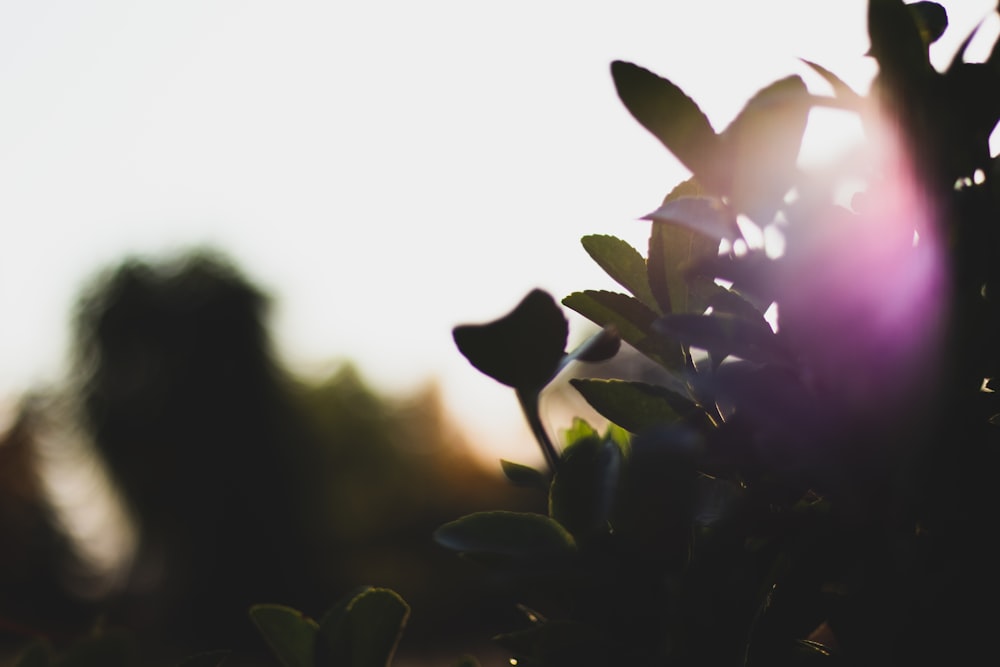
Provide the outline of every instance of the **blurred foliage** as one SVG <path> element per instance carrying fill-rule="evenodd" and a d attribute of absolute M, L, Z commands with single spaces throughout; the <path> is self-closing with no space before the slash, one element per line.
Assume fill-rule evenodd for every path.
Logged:
<path fill-rule="evenodd" d="M 199 655 L 208 665 L 223 658 L 212 650 L 231 650 L 230 661 L 265 660 L 270 649 L 246 613 L 252 605 L 280 603 L 319 614 L 346 591 L 371 582 L 396 590 L 421 609 L 410 624 L 413 632 L 399 649 L 404 657 L 443 650 L 444 638 L 456 638 L 456 657 L 475 648 L 491 612 L 482 602 L 506 594 L 455 563 L 430 540 L 430 533 L 460 507 L 470 511 L 499 505 L 523 510 L 535 502 L 481 466 L 457 429 L 448 421 L 435 385 L 406 396 L 389 397 L 372 390 L 353 366 L 345 363 L 317 382 L 292 377 L 273 357 L 265 325 L 268 301 L 224 256 L 206 249 L 156 261 L 131 259 L 100 274 L 82 294 L 76 314 L 75 375 L 59 396 L 25 399 L 19 421 L 4 435 L 0 521 L 5 547 L 0 555 L 0 639 L 12 649 L 34 636 L 41 640 L 26 664 L 85 664 L 93 641 L 116 646 L 120 631 L 133 646 L 105 664 L 143 664 Z M 136 550 L 104 591 L 81 593 L 80 579 L 89 576 L 46 493 L 38 453 L 68 457 L 58 438 L 81 442 L 106 469 L 126 504 L 136 532 Z M 61 480 L 79 487 L 85 479 Z"/>
<path fill-rule="evenodd" d="M 870 54 L 880 67 L 869 95 L 860 95 L 820 64 L 805 63 L 833 93 L 816 96 L 794 75 L 758 91 L 726 129 L 717 133 L 696 103 L 672 82 L 630 62 L 613 62 L 611 74 L 626 110 L 692 172 L 647 218 L 652 224 L 647 255 L 610 235 L 587 236 L 583 248 L 626 292 L 582 291 L 562 301 L 649 361 L 617 368 L 639 377 L 616 378 L 613 361 L 590 379 L 577 375 L 569 384 L 611 425 L 603 433 L 580 419 L 555 442 L 539 425 L 539 396 L 569 361 L 589 355 L 565 351 L 568 326 L 559 306 L 546 292 L 532 291 L 510 314 L 490 323 L 456 327 L 454 341 L 475 368 L 515 390 L 549 464 L 546 472 L 508 461 L 501 467 L 513 484 L 536 488 L 548 501 L 547 512 L 480 511 L 446 523 L 434 533 L 439 544 L 505 576 L 519 595 L 522 622 L 495 639 L 520 666 L 607 665 L 864 665 L 971 664 L 990 659 L 983 641 L 1000 620 L 996 605 L 1000 583 L 991 545 L 1000 510 L 995 489 L 1000 453 L 997 394 L 1000 182 L 988 141 L 1000 117 L 1000 45 L 981 63 L 965 62 L 971 34 L 942 72 L 929 64 L 929 46 L 947 30 L 947 12 L 935 2 L 869 1 Z M 817 173 L 805 173 L 795 164 L 809 113 L 819 106 L 861 116 L 868 142 L 860 154 Z M 744 234 L 752 227 L 784 238 L 783 253 L 770 252 Z"/>

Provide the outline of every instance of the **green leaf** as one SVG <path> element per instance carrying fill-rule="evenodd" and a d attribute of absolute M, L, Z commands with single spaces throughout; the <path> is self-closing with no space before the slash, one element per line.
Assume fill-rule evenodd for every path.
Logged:
<path fill-rule="evenodd" d="M 570 384 L 578 390 L 588 403 L 603 416 L 632 433 L 640 433 L 661 425 L 687 421 L 701 427 L 706 425 L 705 413 L 688 399 L 663 387 L 644 383 L 618 380 L 571 379 Z"/>
<path fill-rule="evenodd" d="M 536 488 L 547 490 L 549 483 L 546 475 L 534 468 L 521 464 L 501 459 L 501 467 L 504 474 L 510 482 L 517 486 Z"/>
<path fill-rule="evenodd" d="M 717 150 L 717 137 L 708 119 L 695 102 L 673 83 L 637 65 L 621 61 L 614 61 L 611 66 L 611 71 L 619 98 L 635 119 L 661 141 L 668 150 L 697 177 L 703 185 L 715 191 L 717 184 L 715 155 Z"/>
<path fill-rule="evenodd" d="M 579 439 L 565 449 L 562 455 L 559 469 L 552 482 L 549 498 L 549 515 L 570 531 L 579 542 L 592 535 L 607 533 L 623 466 L 622 453 L 618 443 L 595 436 Z"/>
<path fill-rule="evenodd" d="M 655 310 L 658 306 L 649 286 L 646 269 L 646 260 L 639 252 L 626 242 L 616 237 L 608 235 L 591 235 L 582 237 L 581 241 L 586 251 L 607 274 L 631 293 L 636 298 L 648 307 Z"/>
<path fill-rule="evenodd" d="M 732 214 L 718 198 L 710 197 L 681 197 L 668 200 L 656 210 L 646 215 L 642 219 L 653 221 L 677 224 L 716 240 L 726 239 L 731 241 L 741 237 L 735 218 Z"/>
<path fill-rule="evenodd" d="M 275 656 L 284 667 L 316 667 L 316 644 L 320 627 L 315 621 L 295 609 L 286 606 L 273 604 L 258 604 L 250 608 L 250 617 Z"/>
<path fill-rule="evenodd" d="M 604 291 L 588 290 L 571 294 L 563 299 L 563 305 L 577 312 L 602 327 L 613 326 L 617 329 L 623 340 L 651 358 L 669 368 L 680 368 L 684 365 L 680 345 L 667 340 L 653 331 L 652 324 L 657 318 L 657 314 L 637 299 L 621 293 Z"/>
<path fill-rule="evenodd" d="M 480 663 L 474 656 L 470 655 L 462 655 L 456 662 L 452 664 L 452 667 L 481 667 Z"/>
<path fill-rule="evenodd" d="M 720 160 L 728 166 L 729 180 L 726 192 L 733 209 L 748 216 L 762 226 L 770 224 L 796 179 L 798 158 L 812 100 L 807 88 L 799 76 L 789 76 L 767 86 L 754 95 L 720 137 L 722 145 Z"/>
<path fill-rule="evenodd" d="M 572 446 L 577 442 L 582 440 L 599 436 L 598 431 L 591 426 L 587 421 L 579 417 L 574 417 L 571 426 L 563 431 L 564 450 Z"/>
<path fill-rule="evenodd" d="M 565 348 L 568 335 L 568 324 L 563 314 L 551 296 L 544 291 L 536 289 L 529 293 L 515 309 L 500 319 L 482 325 L 460 325 L 453 330 L 454 339 L 460 351 L 477 369 L 501 383 L 526 392 L 537 391 L 549 382 L 559 367 Z"/>
<path fill-rule="evenodd" d="M 710 315 L 669 315 L 657 321 L 656 328 L 688 345 L 708 351 L 720 360 L 730 355 L 749 361 L 762 363 L 789 364 L 789 356 L 778 338 L 763 319 L 756 321 L 725 313 Z"/>
<path fill-rule="evenodd" d="M 668 223 L 657 222 L 652 225 L 647 264 L 649 283 L 663 313 L 704 312 L 708 305 L 708 300 L 717 288 L 712 277 L 700 274 L 689 275 L 690 270 L 707 260 L 718 256 L 719 241 L 687 227 Z"/>
<path fill-rule="evenodd" d="M 555 559 L 572 555 L 576 549 L 576 544 L 571 534 L 557 522 L 549 517 L 541 514 L 504 511 L 491 511 L 471 514 L 441 526 L 434 534 L 435 541 L 449 549 L 475 555 L 499 556 L 503 559 L 521 561 Z"/>

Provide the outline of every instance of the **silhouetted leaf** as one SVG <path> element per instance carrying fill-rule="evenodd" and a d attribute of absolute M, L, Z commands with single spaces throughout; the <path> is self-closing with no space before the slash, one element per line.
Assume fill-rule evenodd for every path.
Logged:
<path fill-rule="evenodd" d="M 532 467 L 502 459 L 500 461 L 502 470 L 507 479 L 517 486 L 537 488 L 544 490 L 548 488 L 548 479 L 545 474 Z"/>
<path fill-rule="evenodd" d="M 727 190 L 732 208 L 746 215 L 762 226 L 770 224 L 796 179 L 798 158 L 812 100 L 804 83 L 799 76 L 789 76 L 763 88 L 751 98 L 727 129 L 720 136 L 722 146 L 720 159 L 726 163 L 730 171 L 730 180 Z"/>
<path fill-rule="evenodd" d="M 315 621 L 296 610 L 287 606 L 272 604 L 258 604 L 250 608 L 250 616 L 257 628 L 277 659 L 286 667 L 316 667 L 316 644 L 320 627 Z"/>
<path fill-rule="evenodd" d="M 679 368 L 683 366 L 683 358 L 680 346 L 653 334 L 652 325 L 658 315 L 635 298 L 621 293 L 589 290 L 571 294 L 563 299 L 563 305 L 579 313 L 602 327 L 613 326 L 618 330 L 623 340 L 645 354 L 669 368 Z"/>
<path fill-rule="evenodd" d="M 915 81 L 931 71 L 927 48 L 918 26 L 915 14 L 909 10 L 902 0 L 870 0 L 868 7 L 868 29 L 871 46 L 869 53 L 878 63 L 881 74 L 901 84 Z"/>
<path fill-rule="evenodd" d="M 717 180 L 714 172 L 717 137 L 707 118 L 694 101 L 673 83 L 643 68 L 628 62 L 616 61 L 610 67 L 618 95 L 633 117 L 663 143 L 669 151 L 697 177 L 703 185 L 715 191 Z"/>
<path fill-rule="evenodd" d="M 754 321 L 726 313 L 713 314 L 711 315 L 668 315 L 657 321 L 654 326 L 668 335 L 676 338 L 687 344 L 710 352 L 722 358 L 729 355 L 734 355 L 748 361 L 764 363 L 788 363 L 789 357 L 784 347 L 764 320 Z"/>
<path fill-rule="evenodd" d="M 595 533 L 607 533 L 611 514 L 622 470 L 622 451 L 616 442 L 595 436 L 579 439 L 567 446 L 562 455 L 559 469 L 552 482 L 549 497 L 549 515 L 564 526 L 580 541 Z"/>
<path fill-rule="evenodd" d="M 456 662 L 452 664 L 452 667 L 481 667 L 480 663 L 474 656 L 468 655 L 462 655 Z"/>
<path fill-rule="evenodd" d="M 863 97 L 846 84 L 841 78 L 826 68 L 814 62 L 804 59 L 799 59 L 805 64 L 814 70 L 825 80 L 832 86 L 835 97 L 845 102 L 848 107 L 861 110 L 863 102 Z"/>
<path fill-rule="evenodd" d="M 923 42 L 926 46 L 930 46 L 942 36 L 947 28 L 949 22 L 946 10 L 937 2 L 921 1 L 907 4 L 907 8 L 913 17 Z"/>
<path fill-rule="evenodd" d="M 508 315 L 489 323 L 480 325 L 460 325 L 453 330 L 454 339 L 460 351 L 477 369 L 501 383 L 528 392 L 538 390 L 550 381 L 560 364 L 568 336 L 568 323 L 552 296 L 538 289 L 531 291 Z"/>
<path fill-rule="evenodd" d="M 550 559 L 573 554 L 576 549 L 575 541 L 570 533 L 555 520 L 542 514 L 502 511 L 473 513 L 441 526 L 434 534 L 435 541 L 447 548 L 464 553 L 497 556 L 515 560 Z"/>
<path fill-rule="evenodd" d="M 596 363 L 613 358 L 620 349 L 622 338 L 615 324 L 609 324 L 593 335 L 571 352 L 565 355 L 561 361 L 560 368 L 564 367 L 573 361 L 582 361 L 590 363 Z"/>
<path fill-rule="evenodd" d="M 699 426 L 703 425 L 704 413 L 690 400 L 663 387 L 643 383 L 617 380 L 571 379 L 570 383 L 598 413 L 630 432 L 640 433 L 654 427 L 678 422 L 687 419 Z"/>
<path fill-rule="evenodd" d="M 655 310 L 658 306 L 649 287 L 646 269 L 646 260 L 639 252 L 626 242 L 616 237 L 608 235 L 590 235 L 582 238 L 581 242 L 588 253 L 598 265 L 606 271 L 608 275 L 625 288 L 636 298 L 648 307 Z"/>
<path fill-rule="evenodd" d="M 680 225 L 718 241 L 723 239 L 734 240 L 741 236 L 734 217 L 720 200 L 712 197 L 682 197 L 665 201 L 661 207 L 643 217 L 643 219 L 658 222 L 666 222 Z"/>

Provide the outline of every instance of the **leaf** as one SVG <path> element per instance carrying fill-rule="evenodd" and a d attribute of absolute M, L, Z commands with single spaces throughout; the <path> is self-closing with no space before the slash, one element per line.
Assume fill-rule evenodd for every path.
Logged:
<path fill-rule="evenodd" d="M 507 315 L 490 323 L 478 325 L 460 325 L 453 330 L 453 337 L 459 349 L 475 368 L 501 383 L 526 392 L 536 391 L 549 382 L 559 367 L 565 348 L 568 335 L 568 323 L 558 306 L 548 293 L 537 289 L 531 292 Z"/>
<path fill-rule="evenodd" d="M 868 8 L 868 31 L 871 44 L 869 53 L 878 63 L 881 77 L 887 77 L 898 84 L 906 85 L 918 81 L 932 71 L 927 47 L 921 34 L 915 13 L 910 11 L 901 0 L 870 0 Z"/>
<path fill-rule="evenodd" d="M 579 417 L 574 417 L 570 428 L 564 430 L 563 434 L 564 450 L 572 446 L 579 441 L 600 436 L 598 431 L 591 426 L 587 421 Z"/>
<path fill-rule="evenodd" d="M 604 327 L 571 352 L 564 355 L 560 365 L 560 369 L 577 360 L 590 363 L 596 363 L 608 360 L 614 357 L 620 349 L 621 343 L 621 336 L 616 326 L 611 324 Z"/>
<path fill-rule="evenodd" d="M 652 225 L 647 266 L 649 283 L 663 313 L 705 312 L 709 297 L 717 287 L 711 277 L 703 274 L 689 275 L 689 271 L 707 260 L 718 256 L 719 241 L 687 227 L 667 223 L 657 222 Z"/>
<path fill-rule="evenodd" d="M 549 483 L 546 475 L 534 468 L 521 464 L 502 459 L 500 461 L 502 470 L 507 479 L 516 486 L 537 488 L 547 490 Z"/>
<path fill-rule="evenodd" d="M 947 29 L 949 21 L 946 10 L 937 2 L 921 1 L 905 5 L 913 17 L 925 47 L 928 47 L 939 39 Z"/>
<path fill-rule="evenodd" d="M 274 604 L 258 604 L 250 608 L 250 617 L 275 656 L 284 667 L 316 667 L 316 644 L 319 633 L 319 626 L 315 621 L 293 608 Z"/>
<path fill-rule="evenodd" d="M 698 426 L 705 426 L 705 413 L 688 399 L 663 387 L 644 383 L 618 380 L 573 379 L 569 382 L 595 410 L 614 423 L 632 433 L 640 433 L 662 425 L 688 421 Z"/>
<path fill-rule="evenodd" d="M 322 638 L 319 664 L 337 666 L 362 667 L 384 667 L 390 664 L 393 654 L 409 615 L 409 606 L 396 592 L 389 589 L 361 586 L 340 600 L 324 615 L 319 627 Z"/>
<path fill-rule="evenodd" d="M 863 97 L 855 91 L 838 76 L 826 68 L 814 62 L 804 59 L 799 59 L 805 64 L 811 68 L 830 84 L 833 90 L 835 97 L 844 101 L 849 107 L 861 110 L 863 103 Z"/>
<path fill-rule="evenodd" d="M 564 305 L 603 327 L 614 326 L 623 340 L 651 358 L 669 368 L 680 368 L 684 365 L 680 345 L 665 340 L 653 331 L 652 324 L 657 318 L 657 314 L 634 297 L 615 292 L 588 290 L 571 294 L 562 300 Z"/>
<path fill-rule="evenodd" d="M 471 514 L 441 526 L 434 534 L 435 541 L 447 548 L 468 554 L 498 556 L 504 559 L 521 561 L 534 560 L 547 560 L 572 555 L 576 549 L 576 544 L 571 534 L 556 521 L 542 514 L 504 511 L 492 511 Z"/>
<path fill-rule="evenodd" d="M 559 469 L 552 482 L 549 497 L 549 514 L 580 541 L 594 534 L 607 534 L 623 466 L 621 448 L 612 440 L 605 440 L 595 435 L 575 441 L 565 449 L 562 455 Z"/>
<path fill-rule="evenodd" d="M 763 363 L 789 364 L 789 356 L 778 338 L 763 319 L 759 321 L 749 320 L 726 312 L 712 315 L 669 315 L 657 321 L 655 327 L 687 344 L 707 351 L 721 359 L 731 354 L 747 361 Z"/>
<path fill-rule="evenodd" d="M 708 119 L 695 102 L 673 83 L 637 65 L 621 61 L 614 61 L 611 66 L 611 71 L 619 98 L 635 119 L 661 141 L 667 149 L 707 187 L 714 190 L 717 183 L 715 157 L 717 146 L 717 137 Z"/>
<path fill-rule="evenodd" d="M 649 286 L 646 270 L 646 260 L 639 252 L 626 242 L 616 237 L 608 235 L 588 235 L 581 239 L 584 249 L 605 272 L 649 308 L 654 309 L 658 307 Z"/>
<path fill-rule="evenodd" d="M 746 215 L 763 227 L 772 222 L 794 182 L 797 172 L 797 162 L 812 100 L 802 78 L 793 75 L 779 80 L 760 90 L 751 98 L 726 130 L 720 135 L 721 147 L 720 159 L 729 168 L 729 182 L 725 192 L 733 209 Z"/>
<path fill-rule="evenodd" d="M 349 642 L 350 667 L 389 667 L 411 610 L 406 602 L 394 591 L 384 588 L 372 588 L 357 596 L 349 603 L 346 616 L 340 621 L 341 627 L 336 634 L 344 636 L 344 628 Z"/>
<path fill-rule="evenodd" d="M 735 218 L 719 199 L 712 197 L 681 197 L 666 201 L 656 210 L 646 215 L 642 219 L 658 222 L 664 222 L 677 224 L 716 240 L 726 239 L 731 241 L 741 237 Z"/>

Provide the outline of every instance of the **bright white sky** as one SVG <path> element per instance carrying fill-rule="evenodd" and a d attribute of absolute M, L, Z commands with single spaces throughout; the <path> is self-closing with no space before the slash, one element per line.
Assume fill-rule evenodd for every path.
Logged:
<path fill-rule="evenodd" d="M 365 376 L 386 390 L 404 390 L 438 377 L 453 410 L 496 454 L 515 459 L 535 456 L 511 394 L 471 368 L 452 345 L 451 327 L 500 316 L 536 285 L 560 297 L 578 289 L 612 287 L 578 243 L 588 233 L 618 234 L 644 251 L 648 225 L 635 219 L 655 208 L 667 190 L 686 175 L 669 154 L 628 116 L 616 97 L 607 67 L 613 59 L 631 60 L 670 78 L 695 98 L 720 130 L 757 89 L 779 77 L 798 72 L 822 90 L 797 57 L 820 62 L 863 91 L 875 69 L 866 57 L 866 0 L 650 1 L 583 2 L 565 0 L 320 2 L 245 0 L 6 1 L 0 11 L 0 402 L 63 376 L 69 312 L 82 280 L 128 253 L 158 254 L 199 244 L 219 246 L 277 300 L 272 330 L 283 359 L 301 373 L 330 367 L 335 358 L 354 358 Z M 947 1 L 953 28 L 938 50 L 943 58 L 996 3 L 992 0 Z M 815 154 L 831 146 L 820 138 L 809 145 Z"/>

